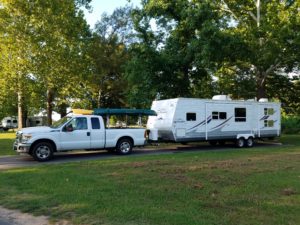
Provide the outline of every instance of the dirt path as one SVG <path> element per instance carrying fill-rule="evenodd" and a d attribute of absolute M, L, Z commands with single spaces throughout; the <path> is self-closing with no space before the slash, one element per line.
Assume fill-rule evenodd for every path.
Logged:
<path fill-rule="evenodd" d="M 66 221 L 62 221 L 57 223 L 50 223 L 47 217 L 45 216 L 40 216 L 36 217 L 31 215 L 27 213 L 23 213 L 17 210 L 9 210 L 4 208 L 0 206 L 0 225 L 48 225 L 52 224 L 59 225 L 66 225 L 70 224 Z"/>

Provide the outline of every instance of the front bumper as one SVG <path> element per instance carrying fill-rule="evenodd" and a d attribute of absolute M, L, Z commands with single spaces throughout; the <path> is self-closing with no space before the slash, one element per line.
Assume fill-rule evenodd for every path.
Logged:
<path fill-rule="evenodd" d="M 15 151 L 19 153 L 29 153 L 29 152 L 31 145 L 32 144 L 25 143 L 27 144 L 23 143 L 14 142 L 13 148 L 14 150 Z"/>

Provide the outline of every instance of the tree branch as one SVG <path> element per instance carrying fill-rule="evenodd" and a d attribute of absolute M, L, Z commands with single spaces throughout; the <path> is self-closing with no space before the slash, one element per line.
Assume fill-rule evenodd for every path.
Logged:
<path fill-rule="evenodd" d="M 278 69 L 278 67 L 281 63 L 277 58 L 275 61 L 275 64 L 271 65 L 266 71 L 266 76 L 271 72 L 275 70 L 277 67 Z"/>
<path fill-rule="evenodd" d="M 228 5 L 225 1 L 226 0 L 222 0 L 224 7 L 221 7 L 221 10 L 231 13 L 234 18 L 239 21 L 240 21 L 236 14 L 230 9 Z"/>
<path fill-rule="evenodd" d="M 257 17 L 250 11 L 248 13 L 257 23 Z"/>

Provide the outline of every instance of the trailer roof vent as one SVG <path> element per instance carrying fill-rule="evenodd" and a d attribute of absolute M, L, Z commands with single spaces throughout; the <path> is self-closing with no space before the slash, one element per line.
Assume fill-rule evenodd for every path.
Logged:
<path fill-rule="evenodd" d="M 268 99 L 266 98 L 261 98 L 260 97 L 259 102 L 268 102 Z"/>
<path fill-rule="evenodd" d="M 222 101 L 227 100 L 231 100 L 231 98 L 227 95 L 215 95 L 215 97 L 214 95 L 212 99 L 215 100 L 224 100 Z"/>

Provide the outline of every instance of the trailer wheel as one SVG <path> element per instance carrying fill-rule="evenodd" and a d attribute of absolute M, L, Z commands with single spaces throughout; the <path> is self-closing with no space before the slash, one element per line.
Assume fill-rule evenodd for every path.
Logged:
<path fill-rule="evenodd" d="M 119 140 L 117 144 L 116 149 L 117 153 L 121 155 L 126 155 L 131 153 L 132 151 L 133 145 L 131 140 L 127 138 L 123 138 Z"/>
<path fill-rule="evenodd" d="M 249 137 L 246 141 L 246 146 L 249 147 L 253 147 L 254 143 L 254 139 L 251 137 Z"/>
<path fill-rule="evenodd" d="M 51 143 L 47 142 L 40 142 L 36 144 L 35 144 L 31 152 L 32 157 L 36 160 L 40 162 L 44 162 L 50 160 L 52 158 L 53 154 L 53 147 Z"/>
<path fill-rule="evenodd" d="M 236 147 L 240 148 L 244 147 L 245 143 L 245 139 L 243 138 L 238 138 L 236 141 Z"/>

